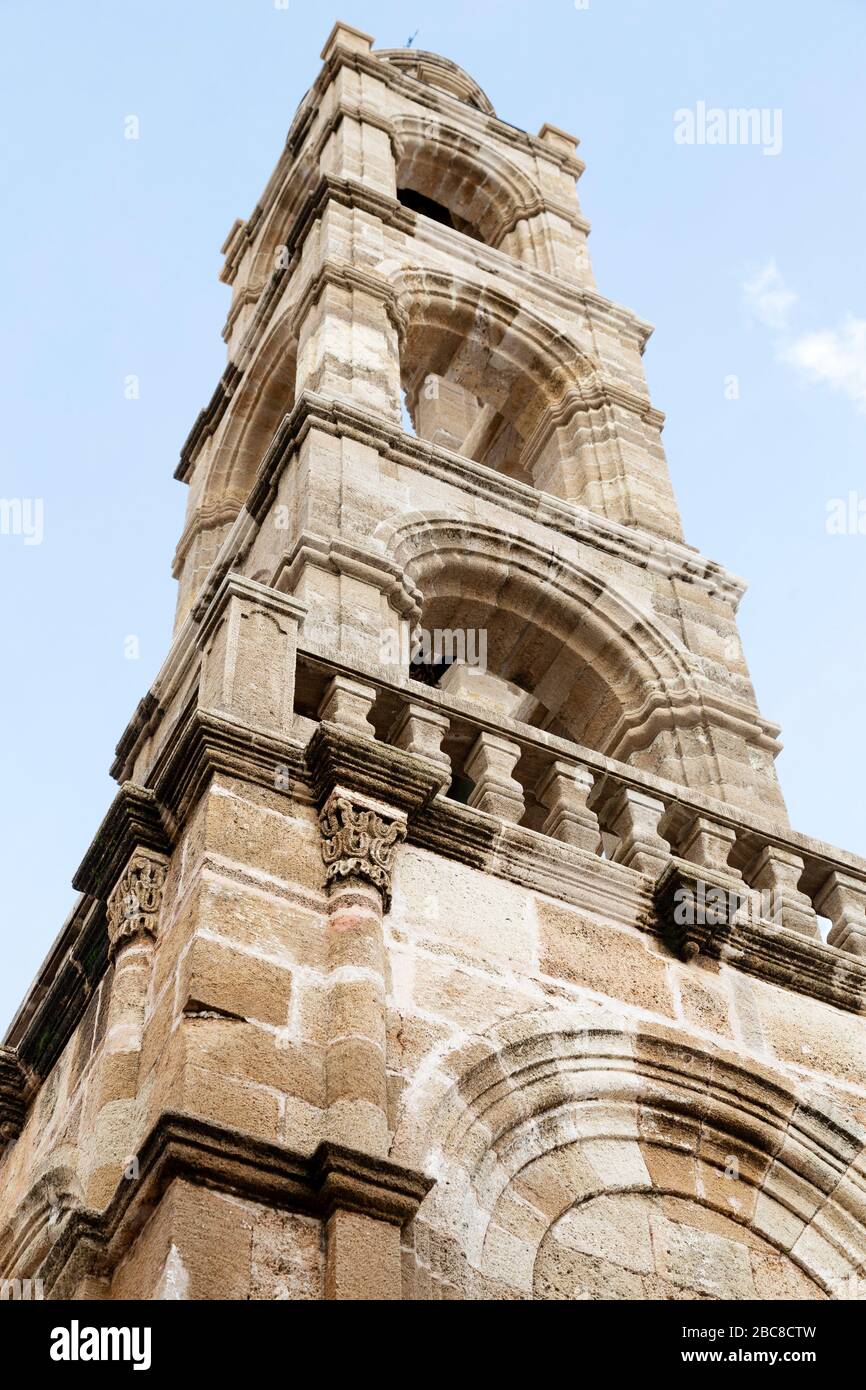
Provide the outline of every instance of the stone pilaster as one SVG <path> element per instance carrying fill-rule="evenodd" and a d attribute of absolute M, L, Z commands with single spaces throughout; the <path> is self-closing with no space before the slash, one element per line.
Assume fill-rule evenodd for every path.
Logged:
<path fill-rule="evenodd" d="M 387 1097 L 386 958 L 382 918 L 390 903 L 392 870 L 396 849 L 406 836 L 406 815 L 338 786 L 326 800 L 319 819 L 329 896 L 328 937 L 328 1036 L 326 1052 L 327 1141 L 383 1159 L 389 1151 L 390 1135 Z M 357 1213 L 336 1192 L 326 1228 L 326 1294 L 333 1299 L 362 1297 L 358 1281 L 358 1266 L 369 1265 L 380 1298 L 400 1298 L 400 1229 L 372 1215 Z"/>
<path fill-rule="evenodd" d="M 110 954 L 114 963 L 103 1044 L 94 1085 L 94 1119 L 89 1162 L 88 1200 L 98 1208 L 113 1195 L 134 1145 L 134 1110 L 137 1098 L 142 1034 L 168 866 L 168 857 L 148 848 L 135 849 L 107 900 L 107 923 Z"/>
<path fill-rule="evenodd" d="M 248 724 L 285 734 L 292 725 L 298 626 L 306 611 L 305 606 L 290 596 L 235 573 L 229 573 L 198 616 L 200 623 L 198 639 L 203 654 L 199 701 L 202 706 Z"/>

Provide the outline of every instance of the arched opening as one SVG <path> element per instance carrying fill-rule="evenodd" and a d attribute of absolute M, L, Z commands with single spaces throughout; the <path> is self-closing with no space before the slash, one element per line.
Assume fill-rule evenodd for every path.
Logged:
<path fill-rule="evenodd" d="M 454 634 L 475 659 L 436 674 L 437 683 L 454 695 L 474 700 L 485 717 L 510 719 L 539 728 L 606 755 L 617 758 L 627 746 L 629 760 L 688 786 L 692 771 L 687 725 L 701 719 L 702 706 L 687 651 L 605 578 L 542 545 L 491 526 L 437 514 L 416 513 L 379 526 L 377 536 L 423 596 L 421 627 L 425 633 Z M 444 745 L 456 774 L 462 774 L 473 733 L 454 727 Z M 532 825 L 534 812 L 529 791 L 535 783 L 535 769 L 528 764 L 515 774 L 527 790 L 527 824 Z"/>
<path fill-rule="evenodd" d="M 519 220 L 535 215 L 541 208 L 540 191 L 529 176 L 493 145 L 457 127 L 438 115 L 422 117 L 402 112 L 393 117 L 397 188 L 405 195 L 412 195 L 448 212 L 450 225 L 496 249 Z M 443 219 L 420 204 L 414 209 L 439 221 Z"/>
<path fill-rule="evenodd" d="M 586 458 L 578 457 L 568 427 L 569 418 L 596 389 L 596 366 L 557 328 L 491 286 L 452 273 L 415 269 L 400 271 L 394 280 L 405 324 L 401 342 L 401 379 L 415 432 L 421 437 L 449 448 L 525 484 L 563 491 L 566 468 L 575 476 L 572 491 L 580 491 L 590 483 L 594 463 L 590 449 Z"/>

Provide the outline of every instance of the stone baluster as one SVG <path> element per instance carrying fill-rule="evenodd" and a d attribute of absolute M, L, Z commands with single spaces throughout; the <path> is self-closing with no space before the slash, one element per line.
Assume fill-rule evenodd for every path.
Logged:
<path fill-rule="evenodd" d="M 665 802 L 630 786 L 618 786 L 599 808 L 599 814 L 605 829 L 617 836 L 619 841 L 613 854 L 613 860 L 656 878 L 671 858 L 670 846 L 659 833 L 659 824 L 665 813 Z"/>
<path fill-rule="evenodd" d="M 599 854 L 601 847 L 601 833 L 597 816 L 587 805 L 594 783 L 593 775 L 584 765 L 557 759 L 547 768 L 536 788 L 536 797 L 549 813 L 542 826 L 543 833 L 595 855 Z"/>
<path fill-rule="evenodd" d="M 808 897 L 798 889 L 798 884 L 805 868 L 803 859 L 791 850 L 770 844 L 758 852 L 745 872 L 745 878 L 751 887 L 760 891 L 764 899 L 761 915 L 777 924 L 811 937 L 820 937 L 816 913 Z"/>
<path fill-rule="evenodd" d="M 329 681 L 318 709 L 318 718 L 339 724 L 365 737 L 376 738 L 375 728 L 368 716 L 377 696 L 376 688 L 356 680 L 337 674 Z"/>
<path fill-rule="evenodd" d="M 737 838 L 734 829 L 703 816 L 695 816 L 679 839 L 678 852 L 680 857 L 703 868 L 725 874 L 733 878 L 742 879 L 742 873 L 730 865 L 728 859 Z"/>
<path fill-rule="evenodd" d="M 425 757 L 441 765 L 450 779 L 451 761 L 442 749 L 442 742 L 450 726 L 450 720 L 443 715 L 423 705 L 410 702 L 399 713 L 390 733 L 389 742 L 399 748 Z"/>
<path fill-rule="evenodd" d="M 833 926 L 827 937 L 828 944 L 857 956 L 866 957 L 866 883 L 835 869 L 829 875 L 814 899 L 814 905 L 817 912 L 830 918 Z"/>
<path fill-rule="evenodd" d="M 502 736 L 482 731 L 470 750 L 465 766 L 466 774 L 475 784 L 467 802 L 470 806 L 515 823 L 520 821 L 524 812 L 524 793 L 521 784 L 511 775 L 521 755 L 520 745 Z"/>

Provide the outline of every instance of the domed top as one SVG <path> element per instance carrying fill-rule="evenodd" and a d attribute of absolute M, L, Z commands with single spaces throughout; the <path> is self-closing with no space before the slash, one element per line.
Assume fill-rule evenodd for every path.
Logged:
<path fill-rule="evenodd" d="M 478 84 L 461 68 L 452 61 L 431 52 L 409 48 L 375 50 L 375 56 L 396 66 L 408 76 L 437 88 L 489 115 L 495 115 L 494 107 Z"/>

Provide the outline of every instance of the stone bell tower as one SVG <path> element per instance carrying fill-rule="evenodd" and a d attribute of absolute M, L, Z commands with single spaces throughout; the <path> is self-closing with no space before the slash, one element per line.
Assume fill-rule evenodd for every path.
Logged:
<path fill-rule="evenodd" d="M 80 897 L 0 1051 L 0 1277 L 43 1279 L 47 1297 L 237 1299 L 849 1297 L 866 1267 L 866 862 L 791 830 L 774 769 L 778 729 L 759 713 L 737 633 L 741 582 L 685 544 L 641 360 L 651 327 L 595 287 L 577 186 L 577 140 L 551 124 L 533 136 L 506 123 L 463 69 L 429 52 L 373 49 L 369 36 L 338 22 L 259 204 L 224 242 L 228 365 L 183 448 L 177 474 L 190 494 L 177 556 L 178 614 L 172 649 L 116 749 L 117 795 L 75 878 Z"/>

